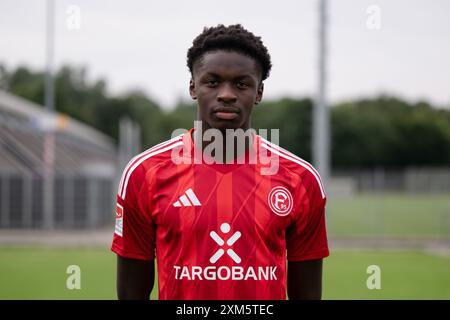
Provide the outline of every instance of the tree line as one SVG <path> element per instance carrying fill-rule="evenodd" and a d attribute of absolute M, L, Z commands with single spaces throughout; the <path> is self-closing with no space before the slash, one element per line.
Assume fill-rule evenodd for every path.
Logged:
<path fill-rule="evenodd" d="M 421 166 L 450 166 L 450 110 L 438 109 L 424 101 L 408 102 L 393 96 L 380 95 L 374 98 L 343 102 L 330 106 L 331 124 L 331 149 L 333 168 L 359 168 Z M 191 128 L 196 117 L 196 102 L 181 101 L 170 111 L 165 111 L 153 100 L 142 91 L 132 91 L 119 95 L 108 94 L 105 80 L 88 81 L 86 69 L 64 66 L 55 73 L 55 106 L 57 110 L 96 128 L 117 141 L 119 119 L 126 115 L 140 124 L 142 135 L 142 144 L 144 149 L 168 139 L 173 130 L 179 128 Z M 309 98 L 283 98 L 278 100 L 264 101 L 254 108 L 251 126 L 256 129 L 280 128 L 280 145 L 310 162 L 311 160 L 312 117 L 313 101 Z M 44 98 L 44 72 L 35 71 L 23 66 L 9 71 L 4 65 L 0 65 L 0 88 L 42 105 Z"/>

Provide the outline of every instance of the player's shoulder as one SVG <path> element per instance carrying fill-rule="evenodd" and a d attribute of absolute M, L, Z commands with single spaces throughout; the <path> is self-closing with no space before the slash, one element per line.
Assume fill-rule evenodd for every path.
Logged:
<path fill-rule="evenodd" d="M 171 159 L 173 149 L 183 145 L 183 135 L 180 135 L 160 143 L 133 157 L 124 168 L 119 184 L 118 194 L 124 198 L 127 189 L 131 179 L 138 182 L 142 182 L 147 171 Z"/>
<path fill-rule="evenodd" d="M 265 139 L 261 137 L 260 140 L 260 147 L 266 150 L 270 154 L 276 156 L 279 160 L 279 166 L 285 169 L 290 172 L 295 174 L 302 178 L 303 181 L 307 182 L 313 186 L 319 188 L 323 198 L 326 196 L 325 191 L 322 180 L 319 173 L 314 166 L 307 161 L 295 154 Z"/>
<path fill-rule="evenodd" d="M 137 155 L 132 158 L 127 165 L 127 168 L 136 168 L 140 166 L 147 167 L 151 167 L 165 160 L 170 159 L 172 154 L 172 150 L 183 145 L 183 135 L 180 135 L 160 143 L 151 147 Z"/>

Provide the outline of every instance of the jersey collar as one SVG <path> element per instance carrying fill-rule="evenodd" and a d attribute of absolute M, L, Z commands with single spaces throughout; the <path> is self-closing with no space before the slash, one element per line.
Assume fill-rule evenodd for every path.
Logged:
<path fill-rule="evenodd" d="M 249 149 L 243 154 L 239 156 L 231 163 L 220 163 L 216 162 L 211 158 L 207 158 L 207 155 L 203 155 L 201 149 L 197 148 L 192 137 L 194 132 L 194 128 L 191 128 L 188 132 L 184 134 L 182 138 L 185 150 L 188 151 L 187 153 L 191 158 L 193 164 L 198 164 L 205 165 L 219 172 L 226 173 L 245 166 L 248 165 L 253 165 L 257 164 L 258 160 L 258 154 L 260 142 L 260 136 L 253 132 L 252 135 L 253 139 L 251 148 Z M 250 157 L 254 157 L 254 161 L 249 161 Z"/>

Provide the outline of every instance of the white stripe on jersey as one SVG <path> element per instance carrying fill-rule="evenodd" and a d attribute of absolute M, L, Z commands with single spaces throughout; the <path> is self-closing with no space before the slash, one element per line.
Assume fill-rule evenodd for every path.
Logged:
<path fill-rule="evenodd" d="M 133 163 L 135 161 L 141 157 L 147 154 L 156 150 L 156 149 L 167 145 L 182 138 L 182 134 L 171 139 L 158 144 L 152 147 L 132 158 L 128 163 L 124 169 L 122 175 L 119 185 L 117 194 L 121 195 L 124 181 L 127 174 L 127 172 Z"/>
<path fill-rule="evenodd" d="M 277 150 L 281 151 L 285 153 L 289 156 L 294 158 L 304 163 L 304 164 L 309 166 L 316 174 L 319 178 L 322 183 L 322 181 L 319 172 L 308 162 L 289 151 L 267 140 L 261 137 L 261 140 L 267 145 Z"/>
<path fill-rule="evenodd" d="M 273 148 L 265 143 L 262 143 L 261 146 L 274 153 L 284 158 L 292 161 L 296 163 L 305 168 L 312 173 L 319 185 L 321 191 L 322 197 L 322 199 L 325 198 L 325 194 L 323 186 L 321 180 L 318 175 L 313 168 L 304 163 L 305 161 L 301 161 L 295 158 L 282 153 L 278 150 L 274 148 Z"/>
<path fill-rule="evenodd" d="M 153 156 L 164 152 L 179 146 L 180 146 L 184 145 L 182 141 L 180 141 L 161 149 L 158 149 L 153 152 L 149 153 L 142 157 L 132 166 L 128 172 L 124 181 L 123 193 L 120 195 L 123 200 L 125 200 L 128 182 L 131 175 L 134 170 L 144 161 Z"/>

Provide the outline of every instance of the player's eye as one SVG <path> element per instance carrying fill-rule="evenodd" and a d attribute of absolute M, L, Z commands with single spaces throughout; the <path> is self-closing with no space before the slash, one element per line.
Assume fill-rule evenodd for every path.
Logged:
<path fill-rule="evenodd" d="M 218 81 L 216 80 L 207 80 L 206 83 L 207 86 L 210 87 L 216 87 L 218 85 Z"/>
<path fill-rule="evenodd" d="M 238 81 L 237 84 L 236 84 L 239 89 L 246 89 L 248 86 L 248 84 L 242 81 Z"/>

